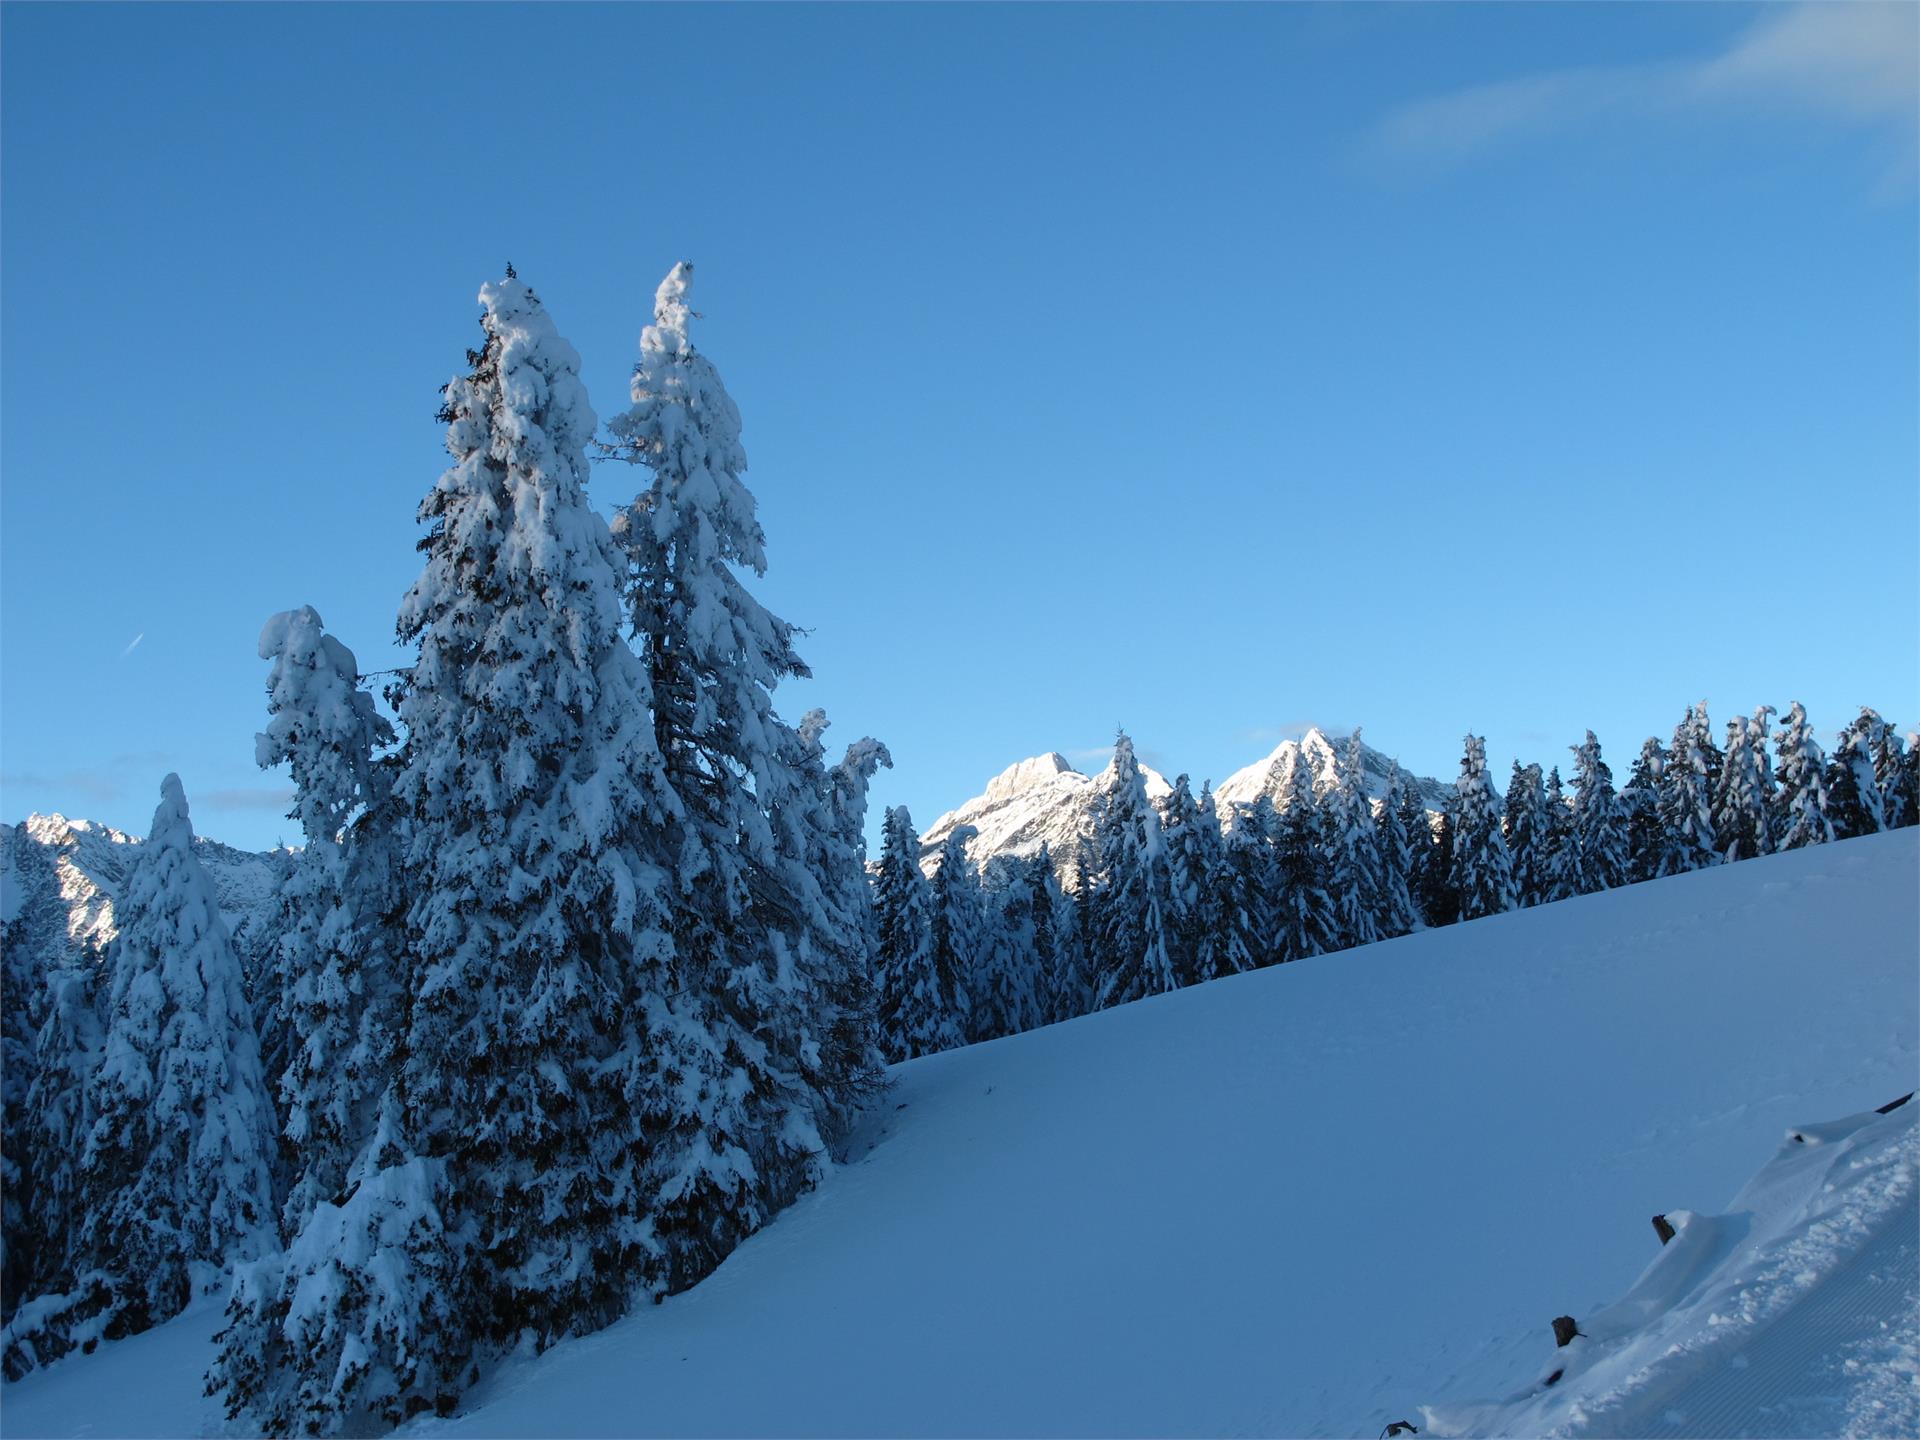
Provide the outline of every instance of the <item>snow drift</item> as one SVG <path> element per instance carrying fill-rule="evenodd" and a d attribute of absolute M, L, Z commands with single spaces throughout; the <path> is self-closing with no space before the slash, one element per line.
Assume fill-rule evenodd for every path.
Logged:
<path fill-rule="evenodd" d="M 413 1427 L 437 1435 L 1364 1435 L 1428 1407 L 1470 1429 L 1490 1398 L 1524 1392 L 1552 1355 L 1552 1317 L 1596 1318 L 1652 1262 L 1673 1268 L 1647 1221 L 1654 1213 L 1722 1208 L 1794 1125 L 1865 1111 L 1913 1087 L 1920 1060 L 1919 830 L 1910 829 L 1662 880 L 1248 974 L 902 1066 L 846 1165 L 690 1291 L 602 1332 L 511 1363 L 469 1394 L 465 1414 Z M 7 1435 L 188 1435 L 214 1424 L 199 1389 L 217 1313 L 205 1310 L 7 1388 Z M 1785 1202 L 1746 1232 L 1756 1246 L 1811 1216 Z M 1597 1330 L 1590 1362 L 1566 1384 L 1618 1386 Z M 1888 1251 L 1873 1261 L 1909 1299 L 1918 1288 L 1910 1260 Z M 1868 1380 L 1897 1374 L 1898 1343 L 1856 1355 Z"/>

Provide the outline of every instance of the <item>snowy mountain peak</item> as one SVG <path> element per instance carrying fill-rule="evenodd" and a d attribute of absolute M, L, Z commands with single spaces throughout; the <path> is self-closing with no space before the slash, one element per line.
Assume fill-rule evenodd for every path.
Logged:
<path fill-rule="evenodd" d="M 1323 792 L 1331 782 L 1337 753 L 1344 745 L 1346 736 L 1332 737 L 1318 727 L 1311 727 L 1298 739 L 1283 740 L 1266 757 L 1238 771 L 1215 788 L 1216 800 L 1224 812 L 1229 805 L 1253 805 L 1262 795 L 1277 798 L 1289 792 L 1295 782 L 1295 771 L 1304 758 L 1309 768 L 1316 793 Z M 1363 777 L 1368 795 L 1376 799 L 1384 797 L 1387 779 L 1394 761 L 1361 741 Z M 1430 778 L 1403 773 L 1403 777 L 1416 791 L 1426 809 L 1439 810 L 1449 788 Z"/>
<path fill-rule="evenodd" d="M 979 832 L 968 853 L 981 866 L 998 854 L 1033 855 L 1046 843 L 1063 874 L 1072 874 L 1080 836 L 1090 833 L 1093 805 L 1113 780 L 1112 761 L 1093 777 L 1076 770 L 1060 752 L 1047 752 L 1015 763 L 990 780 L 982 794 L 937 818 L 921 836 L 923 862 L 930 874 L 937 867 L 940 848 L 956 826 L 970 825 Z M 1235 804 L 1252 805 L 1261 794 L 1280 795 L 1290 791 L 1296 769 L 1304 758 L 1318 792 L 1330 783 L 1337 752 L 1344 740 L 1312 726 L 1298 739 L 1283 740 L 1266 757 L 1239 771 L 1213 790 L 1224 822 Z M 1392 760 L 1362 744 L 1363 769 L 1369 794 L 1383 796 Z M 1427 808 L 1438 809 L 1447 791 L 1437 781 L 1407 775 Z M 1143 764 L 1141 769 L 1149 798 L 1159 803 L 1172 793 L 1167 777 Z"/>
<path fill-rule="evenodd" d="M 1059 752 L 1050 752 L 1014 763 L 988 783 L 984 798 L 991 801 L 1004 801 L 1036 785 L 1042 785 L 1063 774 L 1079 774 Z"/>

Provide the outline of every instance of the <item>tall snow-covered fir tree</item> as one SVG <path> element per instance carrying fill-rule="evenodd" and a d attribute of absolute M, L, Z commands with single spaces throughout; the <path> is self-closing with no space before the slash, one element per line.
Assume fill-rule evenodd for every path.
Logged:
<path fill-rule="evenodd" d="M 1394 938 L 1418 929 L 1419 920 L 1413 892 L 1416 881 L 1416 845 L 1431 848 L 1431 831 L 1426 811 L 1396 762 L 1391 764 L 1377 824 L 1382 865 L 1382 885 L 1380 931 L 1383 938 Z"/>
<path fill-rule="evenodd" d="M 1630 883 L 1653 878 L 1658 874 L 1664 849 L 1659 808 L 1661 777 L 1667 761 L 1667 752 L 1656 737 L 1649 736 L 1644 741 L 1632 767 L 1626 784 L 1619 793 L 1626 838 Z"/>
<path fill-rule="evenodd" d="M 1218 901 L 1225 850 L 1209 788 L 1204 812 L 1192 794 L 1188 775 L 1180 774 L 1176 780 L 1161 819 L 1169 866 L 1170 951 L 1177 984 L 1186 985 L 1211 978 L 1220 971 L 1219 933 L 1222 926 Z"/>
<path fill-rule="evenodd" d="M 1501 828 L 1502 806 L 1487 771 L 1483 737 L 1468 735 L 1449 817 L 1453 831 L 1449 880 L 1460 906 L 1459 919 L 1468 920 L 1501 913 L 1516 904 L 1511 860 Z"/>
<path fill-rule="evenodd" d="M 1570 842 L 1572 890 L 1578 894 L 1589 894 L 1627 884 L 1632 877 L 1626 819 L 1596 736 L 1590 729 L 1582 743 L 1572 748 L 1575 758 L 1573 803 Z"/>
<path fill-rule="evenodd" d="M 988 958 L 987 913 L 979 873 L 966 849 L 978 833 L 974 826 L 955 826 L 940 849 L 940 861 L 932 880 L 931 929 L 932 963 L 935 973 L 943 977 L 942 988 L 957 1008 L 953 1018 L 963 1044 L 987 1037 L 981 1027 L 1005 1021 L 993 999 L 984 1004 L 975 987 L 990 982 L 982 963 Z"/>
<path fill-rule="evenodd" d="M 1793 701 L 1776 734 L 1776 813 L 1773 825 L 1776 849 L 1784 851 L 1826 842 L 1836 838 L 1828 813 L 1826 782 L 1826 760 L 1802 705 Z"/>
<path fill-rule="evenodd" d="M 391 727 L 359 685 L 358 665 L 351 651 L 325 631 L 317 611 L 306 607 L 270 617 L 261 633 L 260 658 L 273 662 L 267 685 L 269 724 L 256 740 L 256 760 L 264 769 L 288 763 L 295 786 L 294 814 L 307 840 L 281 893 L 286 922 L 280 938 L 279 1002 L 291 1041 L 279 1085 L 295 1173 L 282 1218 L 286 1234 L 297 1234 L 316 1202 L 340 1194 L 386 1079 L 397 1012 L 387 920 L 396 906 L 388 802 L 392 772 L 376 763 L 375 752 L 394 741 Z"/>
<path fill-rule="evenodd" d="M 1193 981 L 1202 982 L 1245 969 L 1248 963 L 1242 950 L 1233 943 L 1234 927 L 1230 913 L 1231 877 L 1225 836 L 1210 782 L 1205 782 L 1196 805 L 1195 824 L 1190 843 L 1185 847 L 1186 885 L 1193 897 L 1179 906 L 1190 935 L 1184 946 L 1191 957 Z"/>
<path fill-rule="evenodd" d="M 1879 832 L 1884 826 L 1884 811 L 1875 771 L 1874 754 L 1885 725 L 1875 710 L 1863 708 L 1861 714 L 1840 732 L 1826 770 L 1827 812 L 1836 838 L 1842 839 Z"/>
<path fill-rule="evenodd" d="M 905 806 L 888 809 L 883 818 L 881 851 L 874 886 L 876 948 L 874 966 L 882 1050 L 889 1060 L 899 1061 L 963 1045 L 963 1025 L 966 1003 L 961 977 L 935 967 L 932 931 L 933 894 L 921 867 L 919 840 Z"/>
<path fill-rule="evenodd" d="M 1304 763 L 1295 768 L 1296 781 L 1276 797 L 1272 849 L 1272 928 L 1269 942 L 1271 962 L 1282 963 L 1323 954 L 1336 947 L 1338 931 L 1333 904 L 1326 888 L 1320 807 Z"/>
<path fill-rule="evenodd" d="M 1722 757 L 1707 733 L 1706 707 L 1704 702 L 1691 707 L 1676 729 L 1661 766 L 1656 804 L 1659 827 L 1658 846 L 1653 871 L 1655 877 L 1684 873 L 1710 866 L 1719 859 L 1719 847 L 1713 827 L 1711 798 L 1722 767 Z"/>
<path fill-rule="evenodd" d="M 41 992 L 28 1018 L 36 1020 L 30 1069 L 18 1078 L 26 1081 L 18 1146 L 27 1183 L 7 1196 L 20 1207 L 7 1251 L 20 1289 L 8 1296 L 9 1323 L 0 1332 L 0 1364 L 7 1379 L 17 1379 L 35 1367 L 53 1361 L 83 1341 L 121 1323 L 115 1304 L 116 1276 L 99 1268 L 79 1243 L 84 1214 L 83 1159 L 93 1122 L 91 1082 L 100 1065 L 104 1036 L 98 991 L 105 978 L 89 954 L 81 965 L 53 967 L 39 982 Z M 20 1311 L 18 1301 L 40 1297 L 42 1315 Z"/>
<path fill-rule="evenodd" d="M 1423 843 L 1422 834 L 1409 817 L 1408 828 L 1413 840 L 1412 886 L 1416 905 L 1427 928 L 1455 924 L 1461 917 L 1461 899 L 1453 882 L 1452 861 L 1458 802 L 1456 794 L 1450 791 L 1443 800 L 1441 808 L 1429 826 Z"/>
<path fill-rule="evenodd" d="M 1544 804 L 1538 886 L 1541 903 L 1566 899 L 1576 894 L 1575 871 L 1576 858 L 1573 837 L 1573 812 L 1565 794 L 1559 768 L 1555 766 L 1549 769 L 1543 790 Z"/>
<path fill-rule="evenodd" d="M 1098 960 L 1100 975 L 1096 1006 L 1104 1008 L 1177 988 L 1180 982 L 1172 955 L 1173 923 L 1169 859 L 1158 815 L 1149 798 L 1131 739 L 1122 731 L 1117 734 L 1111 777 L 1096 810 L 1095 847 L 1101 874 L 1098 904 Z"/>
<path fill-rule="evenodd" d="M 1503 806 L 1503 832 L 1510 858 L 1515 903 L 1521 907 L 1533 907 L 1551 898 L 1548 872 L 1551 856 L 1551 824 L 1542 771 L 1537 763 L 1524 765 L 1516 758 Z"/>
<path fill-rule="evenodd" d="M 1044 841 L 1027 869 L 1028 896 L 1027 913 L 1032 935 L 1033 1024 L 1049 1024 L 1063 1009 L 1061 994 L 1072 968 L 1072 934 L 1071 911 L 1062 889 L 1048 844 Z"/>
<path fill-rule="evenodd" d="M 1222 900 L 1227 958 L 1235 970 L 1249 970 L 1272 964 L 1277 903 L 1274 841 L 1279 822 L 1270 795 L 1262 792 L 1251 805 L 1236 806 L 1225 833 L 1226 869 Z"/>
<path fill-rule="evenodd" d="M 578 376 L 578 358 L 526 285 L 511 278 L 482 288 L 484 344 L 443 394 L 451 465 L 422 503 L 424 570 L 400 606 L 398 632 L 419 654 L 394 691 L 404 734 L 392 797 L 407 892 L 393 934 L 404 1004 L 396 1034 L 398 1061 L 339 1203 L 317 1203 L 278 1272 L 254 1271 L 237 1290 L 212 1382 L 232 1414 L 263 1430 L 325 1433 L 393 1424 L 422 1409 L 451 1407 L 481 1357 L 606 1324 L 644 1290 L 670 1284 L 682 1247 L 720 1246 L 758 1220 L 752 1157 L 736 1141 L 738 1111 L 764 1098 L 730 1071 L 724 1042 L 703 1024 L 701 977 L 680 966 L 666 918 L 660 832 L 678 810 L 655 742 L 648 677 L 622 636 L 624 557 L 584 492 L 594 418 Z M 689 1155 L 715 1156 L 720 1175 L 688 1163 Z"/>
<path fill-rule="evenodd" d="M 1772 707 L 1762 705 L 1751 718 L 1736 716 L 1727 725 L 1727 744 L 1722 759 L 1719 784 L 1712 799 L 1712 826 L 1723 858 L 1730 862 L 1768 854 L 1773 850 L 1772 819 L 1775 804 L 1773 771 L 1766 744 Z"/>
<path fill-rule="evenodd" d="M 829 966 L 817 966 L 815 1005 L 826 1046 L 819 1093 L 829 1109 L 822 1123 L 823 1133 L 839 1140 L 851 1128 L 861 1107 L 884 1085 L 884 1059 L 879 1044 L 877 991 L 872 965 L 877 943 L 871 889 L 866 870 L 865 826 L 870 782 L 878 769 L 893 766 L 886 745 L 869 736 L 851 743 L 829 774 L 832 822 L 822 835 L 822 854 L 818 864 L 841 927 Z"/>
<path fill-rule="evenodd" d="M 231 1262 L 256 1258 L 275 1244 L 270 1160 L 274 1124 L 241 971 L 209 877 L 195 856 L 187 801 L 177 775 L 166 776 L 148 840 L 133 856 L 116 911 L 117 935 L 108 952 L 109 985 L 100 1065 L 89 1078 L 86 1105 L 92 1119 L 80 1159 L 74 1270 L 110 1273 L 118 1315 L 110 1334 L 136 1332 L 177 1314 Z"/>
<path fill-rule="evenodd" d="M 1363 753 L 1359 729 L 1355 729 L 1335 756 L 1332 775 L 1320 802 L 1325 843 L 1324 883 L 1331 909 L 1330 948 L 1336 949 L 1368 944 L 1381 937 L 1386 885 L 1380 841 L 1372 804 L 1364 786 Z"/>
<path fill-rule="evenodd" d="M 1892 830 L 1920 823 L 1920 767 L 1916 767 L 1909 740 L 1905 742 L 1892 724 L 1883 722 L 1878 728 L 1872 747 L 1872 756 L 1877 786 L 1882 800 L 1884 828 Z"/>
<path fill-rule="evenodd" d="M 982 898 L 976 957 L 969 986 L 971 1002 L 969 1032 L 975 1041 L 1019 1033 L 1039 1023 L 1033 870 L 1034 859 L 1006 852 L 993 856 L 981 870 L 979 885 Z"/>
<path fill-rule="evenodd" d="M 652 1143 L 681 1157 L 657 1171 L 653 1208 L 668 1290 L 678 1290 L 706 1273 L 741 1239 L 814 1179 L 838 1135 L 820 1127 L 848 1123 L 867 1070 L 858 1045 L 823 1043 L 846 1009 L 832 997 L 855 990 L 865 922 L 850 908 L 844 846 L 822 838 L 836 830 L 815 722 L 791 727 L 776 714 L 771 693 L 783 678 L 808 674 L 793 645 L 796 629 L 756 600 L 741 577 L 766 571 L 764 537 L 744 475 L 739 413 L 713 364 L 691 341 L 690 265 L 682 261 L 659 284 L 630 387 L 632 406 L 610 423 L 613 452 L 648 471 L 649 480 L 615 525 L 626 558 L 628 611 L 651 702 L 651 729 L 667 792 L 655 841 L 658 865 L 674 878 L 662 899 L 676 980 L 649 1021 L 657 1042 L 686 1036 L 684 1058 L 665 1065 L 655 1096 L 666 1131 Z M 683 1083 L 689 1067 L 701 1077 L 696 1090 Z"/>

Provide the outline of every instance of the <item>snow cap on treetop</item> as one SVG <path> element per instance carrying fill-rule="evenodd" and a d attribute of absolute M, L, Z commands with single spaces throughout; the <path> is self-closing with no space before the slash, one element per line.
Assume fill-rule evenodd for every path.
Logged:
<path fill-rule="evenodd" d="M 691 261 L 682 260 L 674 265 L 655 291 L 654 324 L 645 327 L 641 339 L 641 350 L 679 355 L 692 349 L 688 334 L 688 322 L 692 314 L 686 299 L 693 267 Z"/>
<path fill-rule="evenodd" d="M 188 804 L 181 781 L 177 773 L 169 773 L 163 779 L 160 787 L 161 801 L 155 812 L 149 843 L 187 843 L 191 841 L 192 833 Z"/>

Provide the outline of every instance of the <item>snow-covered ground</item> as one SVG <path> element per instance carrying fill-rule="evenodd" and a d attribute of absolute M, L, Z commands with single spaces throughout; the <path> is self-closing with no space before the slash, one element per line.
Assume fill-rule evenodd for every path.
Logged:
<path fill-rule="evenodd" d="M 414 1426 L 433 1435 L 1377 1435 L 1390 1420 L 1503 1433 L 1584 1424 L 1602 1433 L 1777 1433 L 1758 1406 L 1788 1404 L 1833 1426 L 1894 1416 L 1912 1388 L 1913 1339 L 1897 1323 L 1920 1291 L 1910 1236 L 1895 1223 L 1911 1206 L 1915 1109 L 1818 1128 L 1769 1165 L 1791 1128 L 1863 1113 L 1914 1087 L 1920 1064 L 1920 830 L 1908 830 L 1682 876 L 1243 976 L 906 1065 L 851 1162 L 689 1292 L 600 1333 L 509 1364 L 473 1392 L 464 1415 Z M 5 1435 L 192 1435 L 211 1423 L 198 1392 L 215 1315 L 204 1312 L 5 1387 Z M 1589 1336 L 1556 1353 L 1549 1322 L 1564 1313 L 1582 1320 Z M 1663 1252 L 1648 1220 L 1697 1211 Z M 1569 1374 L 1545 1401 L 1529 1387 L 1562 1362 Z M 1800 1394 L 1814 1375 L 1828 1377 L 1817 1403 Z"/>

